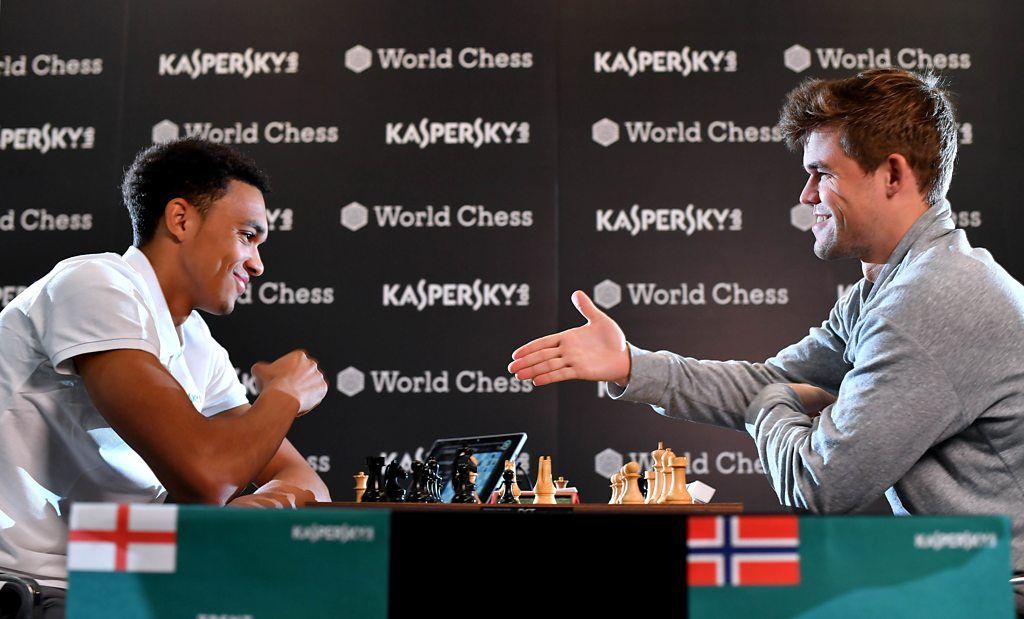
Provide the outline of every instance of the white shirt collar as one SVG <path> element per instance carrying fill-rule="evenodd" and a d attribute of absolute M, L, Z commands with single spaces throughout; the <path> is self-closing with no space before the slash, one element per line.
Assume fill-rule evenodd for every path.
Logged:
<path fill-rule="evenodd" d="M 161 361 L 169 361 L 181 353 L 183 346 L 181 334 L 174 324 L 161 287 L 151 264 L 146 256 L 137 247 L 131 246 L 123 255 L 124 260 L 137 272 L 141 275 L 147 286 L 152 308 L 155 310 L 157 326 L 161 347 Z"/>

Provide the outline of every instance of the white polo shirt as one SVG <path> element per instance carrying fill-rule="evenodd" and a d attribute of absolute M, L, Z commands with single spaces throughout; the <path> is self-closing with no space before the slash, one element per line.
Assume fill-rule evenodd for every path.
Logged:
<path fill-rule="evenodd" d="M 26 575 L 45 585 L 66 587 L 66 556 L 68 511 L 72 501 L 163 502 L 168 494 L 147 464 L 116 433 L 94 407 L 72 361 L 76 355 L 115 349 L 140 349 L 155 355 L 183 387 L 198 411 L 207 416 L 247 403 L 245 388 L 239 381 L 226 351 L 212 337 L 203 319 L 194 311 L 180 328 L 175 327 L 154 271 L 145 255 L 133 246 L 122 257 L 112 253 L 79 256 L 62 261 L 47 275 L 33 284 L 0 312 L 0 570 Z"/>

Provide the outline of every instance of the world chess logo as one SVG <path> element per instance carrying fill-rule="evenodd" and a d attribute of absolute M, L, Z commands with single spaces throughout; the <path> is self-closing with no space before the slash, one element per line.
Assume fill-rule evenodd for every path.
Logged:
<path fill-rule="evenodd" d="M 784 50 L 784 65 L 791 70 L 797 73 L 803 72 L 811 66 L 812 62 L 811 52 L 806 48 L 798 44 L 796 44 Z"/>
<path fill-rule="evenodd" d="M 358 74 L 371 67 L 372 63 L 372 51 L 361 45 L 356 45 L 345 52 L 345 67 Z"/>
<path fill-rule="evenodd" d="M 178 139 L 180 135 L 180 130 L 178 125 L 170 120 L 165 119 L 153 125 L 151 137 L 154 144 L 163 143 L 173 141 Z"/>
<path fill-rule="evenodd" d="M 624 463 L 622 454 L 610 448 L 606 448 L 595 456 L 594 460 L 596 473 L 605 478 L 609 478 L 620 470 Z"/>
<path fill-rule="evenodd" d="M 620 132 L 619 125 L 615 122 L 607 118 L 603 118 L 592 125 L 592 140 L 602 146 L 606 147 L 617 142 L 620 138 Z"/>
<path fill-rule="evenodd" d="M 341 225 L 351 231 L 357 231 L 366 226 L 368 222 L 368 208 L 357 202 L 352 202 L 341 209 Z"/>
<path fill-rule="evenodd" d="M 354 396 L 361 392 L 365 389 L 365 375 L 362 371 L 350 366 L 338 373 L 336 384 L 338 391 L 349 397 Z"/>
<path fill-rule="evenodd" d="M 607 278 L 595 286 L 593 292 L 593 298 L 596 304 L 606 309 L 610 309 L 618 305 L 622 299 L 622 291 L 621 286 Z"/>
<path fill-rule="evenodd" d="M 815 216 L 813 212 L 813 208 L 809 205 L 803 204 L 794 205 L 790 210 L 790 222 L 792 226 L 804 232 L 809 231 L 813 226 L 815 222 Z"/>

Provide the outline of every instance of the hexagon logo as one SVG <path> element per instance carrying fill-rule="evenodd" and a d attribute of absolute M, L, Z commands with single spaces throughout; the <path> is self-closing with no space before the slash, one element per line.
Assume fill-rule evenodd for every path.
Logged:
<path fill-rule="evenodd" d="M 179 126 L 171 120 L 165 119 L 153 125 L 151 138 L 154 144 L 167 142 L 179 139 Z"/>
<path fill-rule="evenodd" d="M 603 118 L 592 125 L 592 140 L 602 146 L 606 147 L 618 141 L 620 137 L 619 125 L 615 122 L 607 118 Z"/>
<path fill-rule="evenodd" d="M 372 66 L 372 51 L 361 45 L 356 45 L 345 52 L 345 66 L 350 70 L 356 73 L 361 73 Z"/>
<path fill-rule="evenodd" d="M 815 217 L 811 206 L 804 204 L 800 204 L 793 206 L 790 210 L 790 215 L 791 225 L 804 232 L 809 231 L 815 223 Z"/>
<path fill-rule="evenodd" d="M 595 456 L 594 462 L 595 464 L 595 472 L 605 478 L 609 478 L 620 470 L 623 465 L 623 456 L 618 452 L 610 448 L 606 448 Z"/>
<path fill-rule="evenodd" d="M 365 389 L 365 374 L 361 371 L 351 366 L 349 366 L 337 374 L 337 381 L 336 386 L 339 391 L 347 396 L 351 397 L 361 392 Z"/>
<path fill-rule="evenodd" d="M 810 67 L 812 63 L 811 52 L 806 48 L 798 44 L 796 44 L 784 50 L 784 63 L 786 67 L 793 71 L 798 73 L 802 72 Z"/>
<path fill-rule="evenodd" d="M 368 209 L 364 206 L 357 202 L 352 202 L 341 209 L 341 225 L 352 231 L 356 231 L 367 225 L 368 221 Z"/>
<path fill-rule="evenodd" d="M 606 279 L 595 286 L 593 292 L 593 298 L 596 304 L 606 309 L 610 309 L 621 303 L 621 287 L 616 283 L 608 279 Z"/>

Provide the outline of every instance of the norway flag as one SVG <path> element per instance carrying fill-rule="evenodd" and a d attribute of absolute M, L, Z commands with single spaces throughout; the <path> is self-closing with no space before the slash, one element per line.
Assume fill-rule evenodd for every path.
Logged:
<path fill-rule="evenodd" d="M 745 516 L 691 516 L 688 520 L 687 544 L 688 548 L 687 577 L 689 586 L 790 586 L 800 584 L 799 529 L 798 516 L 749 515 Z"/>

